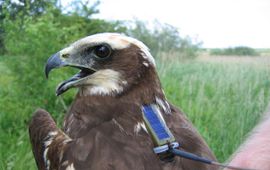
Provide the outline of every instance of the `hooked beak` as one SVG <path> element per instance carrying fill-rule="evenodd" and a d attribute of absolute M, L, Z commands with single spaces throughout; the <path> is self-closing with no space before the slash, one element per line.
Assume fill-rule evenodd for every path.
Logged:
<path fill-rule="evenodd" d="M 47 61 L 47 63 L 45 67 L 45 74 L 47 79 L 49 75 L 49 74 L 52 69 L 61 67 L 66 66 L 68 65 L 63 61 L 62 60 L 60 57 L 60 53 L 59 52 L 57 53 L 52 55 Z"/>
<path fill-rule="evenodd" d="M 73 62 L 63 60 L 60 56 L 61 56 L 60 52 L 57 53 L 53 55 L 49 58 L 45 67 L 45 74 L 47 79 L 51 70 L 62 67 L 67 66 L 73 67 L 81 70 L 80 71 L 80 72 L 76 74 L 67 80 L 66 80 L 59 84 L 56 90 L 56 95 L 58 96 L 62 94 L 68 90 L 69 89 L 73 87 L 83 86 L 83 81 L 88 78 L 87 77 L 96 72 L 94 69 L 85 67 L 81 64 L 71 63 Z"/>

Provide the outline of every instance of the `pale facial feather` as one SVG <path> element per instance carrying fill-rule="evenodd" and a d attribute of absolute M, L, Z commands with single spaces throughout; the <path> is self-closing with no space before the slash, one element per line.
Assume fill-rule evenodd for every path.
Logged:
<path fill-rule="evenodd" d="M 122 92 L 124 87 L 127 83 L 125 80 L 122 80 L 121 75 L 120 73 L 111 69 L 103 69 L 105 70 L 100 70 L 93 74 L 88 77 L 86 81 L 82 82 L 85 84 L 83 85 L 87 84 L 90 86 L 85 86 L 80 88 L 80 91 L 82 95 L 109 95 L 118 94 Z"/>
<path fill-rule="evenodd" d="M 155 67 L 155 61 L 150 53 L 148 48 L 140 41 L 130 37 L 121 34 L 115 33 L 100 33 L 83 38 L 75 42 L 68 47 L 60 51 L 60 55 L 64 61 L 70 60 L 72 58 L 64 58 L 61 56 L 67 55 L 74 56 L 82 50 L 87 46 L 88 47 L 94 46 L 105 43 L 110 45 L 112 49 L 119 50 L 123 49 L 128 48 L 132 45 L 137 46 L 140 50 L 140 57 L 143 57 L 142 63 L 145 67 L 149 67 L 151 65 Z M 120 78 L 122 78 L 120 73 L 111 69 L 105 69 L 103 70 L 95 70 L 95 73 L 84 78 L 86 80 L 79 81 L 75 83 L 71 82 L 66 83 L 65 86 L 79 87 L 81 95 L 103 95 L 101 96 L 109 95 L 113 95 L 118 94 L 124 91 L 124 87 L 127 85 L 127 81 Z M 95 63 L 94 59 L 93 61 L 89 62 L 87 67 L 93 69 L 92 67 Z M 80 62 L 80 57 L 78 57 L 78 64 Z M 74 57 L 73 60 L 77 60 Z M 73 61 L 73 63 L 77 63 L 77 62 Z M 130 57 L 129 55 L 125 57 Z"/>

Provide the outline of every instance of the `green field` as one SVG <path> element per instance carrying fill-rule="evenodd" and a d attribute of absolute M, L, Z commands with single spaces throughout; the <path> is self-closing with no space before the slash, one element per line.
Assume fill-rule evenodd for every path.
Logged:
<path fill-rule="evenodd" d="M 158 69 L 165 92 L 169 101 L 180 108 L 185 112 L 207 141 L 219 160 L 223 162 L 230 156 L 245 138 L 247 134 L 257 122 L 267 107 L 270 100 L 270 57 L 252 57 L 254 58 L 219 57 L 211 58 L 207 57 L 203 57 L 190 61 L 174 61 L 163 60 L 158 62 Z M 50 111 L 58 122 L 61 122 L 65 108 L 61 99 L 54 96 L 55 87 L 58 82 L 71 75 L 62 74 L 57 77 L 53 75 L 50 81 L 46 81 L 42 72 L 44 63 L 34 63 L 38 65 L 25 69 L 24 64 L 30 61 L 32 57 L 22 57 L 0 56 L 0 134 L 0 169 L 36 169 L 28 139 L 27 125 L 33 111 L 38 107 L 42 107 Z M 72 101 L 72 97 L 76 91 L 72 90 L 62 97 L 67 105 Z M 21 62 L 13 62 L 16 60 Z"/>

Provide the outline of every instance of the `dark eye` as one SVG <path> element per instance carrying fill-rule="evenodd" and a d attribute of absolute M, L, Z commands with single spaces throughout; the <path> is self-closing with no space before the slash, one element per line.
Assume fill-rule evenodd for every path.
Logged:
<path fill-rule="evenodd" d="M 94 51 L 95 55 L 100 58 L 102 58 L 102 59 L 110 56 L 111 52 L 111 48 L 107 45 L 100 45 L 98 46 L 94 49 Z"/>

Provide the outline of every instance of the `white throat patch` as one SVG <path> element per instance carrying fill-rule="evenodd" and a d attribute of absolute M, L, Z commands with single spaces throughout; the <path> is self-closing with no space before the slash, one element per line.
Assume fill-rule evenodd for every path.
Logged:
<path fill-rule="evenodd" d="M 121 79 L 121 74 L 118 72 L 111 69 L 105 69 L 103 70 L 97 71 L 97 72 L 89 76 L 87 80 L 83 83 L 85 83 L 90 86 L 80 88 L 80 93 L 83 95 L 102 95 L 102 96 L 118 94 L 122 92 L 123 91 L 123 87 L 127 84 L 127 82 Z"/>

